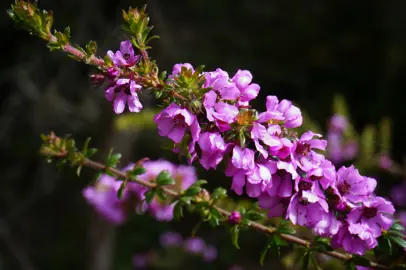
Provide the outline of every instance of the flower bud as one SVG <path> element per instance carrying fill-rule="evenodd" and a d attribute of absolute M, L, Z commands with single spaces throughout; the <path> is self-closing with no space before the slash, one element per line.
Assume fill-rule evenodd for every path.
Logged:
<path fill-rule="evenodd" d="M 229 223 L 234 225 L 235 224 L 239 224 L 241 221 L 241 214 L 237 211 L 233 211 L 229 217 L 228 218 Z"/>

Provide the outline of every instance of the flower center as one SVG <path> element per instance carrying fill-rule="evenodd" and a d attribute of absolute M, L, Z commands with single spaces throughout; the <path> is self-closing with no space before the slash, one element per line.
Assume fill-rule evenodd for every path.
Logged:
<path fill-rule="evenodd" d="M 289 197 L 285 197 L 280 199 L 281 204 L 286 205 L 286 206 L 289 205 L 290 201 L 291 198 Z"/>
<path fill-rule="evenodd" d="M 351 185 L 345 180 L 343 183 L 338 185 L 338 189 L 342 195 L 348 194 L 351 187 Z"/>
<path fill-rule="evenodd" d="M 310 144 L 306 143 L 300 142 L 297 145 L 296 149 L 296 153 L 300 154 L 304 156 L 307 156 L 311 150 Z"/>
<path fill-rule="evenodd" d="M 301 199 L 300 197 L 299 203 L 303 205 L 309 205 L 310 203 L 307 199 L 302 197 Z"/>
<path fill-rule="evenodd" d="M 323 178 L 323 176 L 319 176 L 314 175 L 310 176 L 310 180 L 315 181 L 319 180 Z"/>
<path fill-rule="evenodd" d="M 302 190 L 310 190 L 312 186 L 312 183 L 310 182 L 301 181 L 299 184 L 299 189 Z"/>
<path fill-rule="evenodd" d="M 186 128 L 186 125 L 184 117 L 182 115 L 178 114 L 179 115 L 174 116 L 173 121 L 175 126 L 181 128 Z"/>
<path fill-rule="evenodd" d="M 129 55 L 131 54 L 126 53 L 122 55 L 124 56 L 122 57 L 126 60 L 129 60 L 131 56 Z"/>
<path fill-rule="evenodd" d="M 378 209 L 375 207 L 368 207 L 364 209 L 364 211 L 363 215 L 368 218 L 372 218 L 376 216 Z"/>

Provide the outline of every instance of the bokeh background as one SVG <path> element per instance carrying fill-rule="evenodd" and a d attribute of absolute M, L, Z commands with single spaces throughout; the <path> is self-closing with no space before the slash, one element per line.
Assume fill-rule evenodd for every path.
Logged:
<path fill-rule="evenodd" d="M 109 49 L 116 50 L 124 36 L 120 29 L 122 9 L 148 4 L 148 9 L 157 34 L 162 38 L 154 41 L 151 53 L 162 69 L 170 71 L 173 64 L 187 62 L 197 65 L 205 64 L 207 70 L 219 67 L 233 74 L 238 69 L 248 69 L 253 73 L 255 82 L 261 85 L 260 97 L 253 104 L 259 109 L 265 109 L 265 96 L 271 94 L 292 100 L 307 114 L 305 121 L 314 122 L 322 133 L 327 132 L 327 121 L 333 113 L 333 99 L 336 94 L 341 94 L 347 102 L 350 117 L 356 131 L 361 133 L 366 125 L 379 125 L 380 118 L 387 117 L 391 119 L 392 140 L 390 154 L 397 163 L 401 163 L 406 152 L 404 119 L 406 112 L 404 95 L 406 80 L 406 2 L 401 0 L 380 1 L 320 0 L 235 1 L 217 0 L 194 1 L 130 0 L 122 1 L 100 0 L 71 1 L 39 0 L 40 7 L 54 10 L 56 28 L 71 27 L 73 40 L 81 45 L 91 40 L 97 40 L 101 56 Z M 101 158 L 111 147 L 124 155 L 123 163 L 143 157 L 177 159 L 174 155 L 160 148 L 165 144 L 156 134 L 154 127 L 147 124 L 118 125 L 110 103 L 105 100 L 102 88 L 92 88 L 88 78 L 91 68 L 71 60 L 61 53 L 50 53 L 43 41 L 15 27 L 5 12 L 13 0 L 1 0 L 0 24 L 1 29 L 0 110 L 0 269 L 44 270 L 51 269 L 66 270 L 70 269 L 109 270 L 133 269 L 132 258 L 134 254 L 156 249 L 158 256 L 167 256 L 165 263 L 149 267 L 155 269 L 229 269 L 232 264 L 239 264 L 245 269 L 259 269 L 259 253 L 267 240 L 255 233 L 243 233 L 241 241 L 242 250 L 234 249 L 224 229 L 212 230 L 203 225 L 197 234 L 218 247 L 218 259 L 209 265 L 198 258 L 178 252 L 168 254 L 159 247 L 159 235 L 166 230 L 175 230 L 187 237 L 198 219 L 188 215 L 184 222 L 159 223 L 148 217 L 135 216 L 125 225 L 115 227 L 99 217 L 83 198 L 81 191 L 92 179 L 95 173 L 86 169 L 79 179 L 70 169 L 59 172 L 39 156 L 40 134 L 53 130 L 59 134 L 71 133 L 82 143 L 88 135 L 100 151 L 97 157 Z M 379 193 L 385 196 L 389 194 L 390 188 L 403 180 L 403 176 L 390 174 L 365 166 L 363 172 L 379 177 Z M 208 179 L 211 187 L 230 185 L 230 179 L 222 177 L 222 173 L 201 173 L 202 178 Z M 264 268 L 285 269 L 289 263 L 269 257 Z M 154 104 L 152 97 L 143 96 L 143 103 L 153 108 Z"/>

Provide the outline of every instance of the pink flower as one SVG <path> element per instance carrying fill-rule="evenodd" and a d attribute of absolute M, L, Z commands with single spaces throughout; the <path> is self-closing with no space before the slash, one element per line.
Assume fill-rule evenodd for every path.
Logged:
<path fill-rule="evenodd" d="M 204 86 L 206 88 L 212 87 L 214 91 L 215 91 L 220 94 L 222 100 L 228 100 L 235 101 L 239 97 L 241 93 L 240 91 L 234 82 L 230 82 L 230 79 L 228 73 L 220 69 L 215 70 L 217 71 L 210 72 L 206 72 L 205 74 L 206 80 Z"/>
<path fill-rule="evenodd" d="M 335 187 L 339 195 L 341 195 L 344 200 L 352 203 L 356 203 L 361 202 L 366 199 L 370 195 L 372 194 L 375 188 L 377 183 L 375 179 L 367 177 L 361 176 L 358 171 L 358 170 L 351 166 L 347 168 L 343 166 L 337 172 L 337 179 Z"/>
<path fill-rule="evenodd" d="M 159 114 L 155 115 L 154 120 L 158 127 L 158 132 L 160 136 L 166 136 L 176 143 L 180 143 L 189 127 L 191 134 L 193 143 L 198 141 L 200 133 L 200 126 L 197 120 L 195 115 L 194 115 L 186 109 L 180 107 L 176 104 L 172 103 Z"/>
<path fill-rule="evenodd" d="M 392 226 L 393 222 L 393 215 L 395 210 L 391 202 L 388 201 L 381 197 L 374 197 L 369 200 L 362 202 L 362 206 L 358 206 L 351 210 L 351 211 L 347 216 L 347 220 L 349 224 L 355 224 L 357 223 L 362 224 L 366 224 L 371 230 L 374 236 L 378 237 L 382 234 L 382 230 L 388 230 Z"/>
<path fill-rule="evenodd" d="M 201 134 L 198 143 L 202 152 L 202 156 L 200 159 L 200 164 L 207 170 L 211 168 L 216 168 L 218 164 L 222 161 L 225 152 L 227 148 L 227 144 L 224 141 L 220 133 L 216 132 L 213 133 L 207 132 Z"/>
<path fill-rule="evenodd" d="M 295 106 L 288 100 L 283 100 L 279 103 L 278 97 L 274 96 L 268 96 L 266 104 L 267 111 L 259 115 L 259 122 L 279 122 L 284 121 L 283 125 L 287 128 L 294 128 L 299 126 L 302 124 L 303 120 L 300 109 Z"/>
<path fill-rule="evenodd" d="M 239 99 L 242 102 L 247 102 L 257 97 L 258 93 L 259 93 L 260 87 L 259 85 L 255 83 L 251 84 L 252 79 L 252 75 L 249 71 L 245 70 L 238 70 L 237 72 L 232 79 L 232 80 L 240 91 L 241 95 Z"/>
<path fill-rule="evenodd" d="M 139 112 L 143 107 L 139 100 L 137 92 L 141 89 L 141 86 L 136 83 L 136 82 L 129 79 L 119 79 L 114 85 L 107 88 L 105 92 L 106 99 L 110 101 L 114 100 L 113 104 L 114 110 L 116 114 L 121 114 L 125 109 L 127 103 L 130 112 Z"/>
<path fill-rule="evenodd" d="M 294 153 L 295 151 L 295 158 L 298 162 L 298 166 L 305 171 L 308 171 L 312 169 L 317 168 L 320 164 L 325 158 L 323 155 L 317 153 L 312 149 L 325 150 L 327 145 L 327 140 L 313 139 L 313 137 L 321 137 L 321 134 L 316 134 L 310 131 L 304 133 L 296 143 Z"/>
<path fill-rule="evenodd" d="M 120 50 L 115 53 L 113 53 L 110 49 L 107 53 L 108 56 L 114 64 L 115 65 L 119 67 L 126 67 L 134 65 L 139 59 L 141 57 L 138 55 L 134 55 L 134 51 L 131 42 L 128 40 L 124 41 L 122 41 L 120 45 Z"/>
<path fill-rule="evenodd" d="M 338 248 L 342 247 L 348 252 L 354 254 L 360 255 L 360 256 L 364 255 L 367 250 L 372 249 L 377 246 L 378 243 L 371 229 L 368 225 L 364 224 L 349 224 L 351 225 L 342 226 L 338 232 L 332 237 L 331 246 L 334 248 Z"/>

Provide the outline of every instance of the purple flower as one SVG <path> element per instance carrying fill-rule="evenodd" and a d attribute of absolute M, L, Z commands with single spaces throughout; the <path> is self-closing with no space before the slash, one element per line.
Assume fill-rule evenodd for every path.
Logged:
<path fill-rule="evenodd" d="M 303 120 L 300 109 L 295 106 L 288 100 L 282 100 L 280 103 L 276 96 L 267 96 L 267 100 L 266 105 L 267 111 L 259 115 L 259 122 L 263 122 L 280 123 L 284 121 L 283 125 L 287 128 L 294 128 L 299 126 L 302 124 Z"/>
<path fill-rule="evenodd" d="M 307 180 L 319 182 L 323 189 L 327 189 L 329 187 L 334 185 L 336 180 L 336 171 L 334 165 L 329 160 L 325 159 L 324 159 L 317 168 L 315 168 L 307 172 Z"/>
<path fill-rule="evenodd" d="M 205 242 L 200 238 L 194 237 L 186 240 L 184 244 L 186 250 L 191 253 L 196 254 L 201 253 L 204 251 L 205 247 Z"/>
<path fill-rule="evenodd" d="M 212 115 L 215 121 L 217 126 L 222 133 L 231 129 L 230 124 L 234 122 L 239 112 L 238 108 L 236 106 L 228 104 L 224 102 L 219 102 L 214 105 Z"/>
<path fill-rule="evenodd" d="M 119 67 L 126 67 L 131 66 L 137 62 L 139 60 L 140 56 L 138 55 L 134 55 L 134 51 L 131 43 L 128 39 L 127 41 L 122 41 L 120 45 L 120 50 L 115 53 L 113 53 L 110 49 L 107 53 L 108 56 L 114 64 L 115 65 Z"/>
<path fill-rule="evenodd" d="M 255 168 L 254 156 L 255 152 L 248 148 L 243 149 L 239 146 L 235 146 L 233 149 L 232 160 L 231 158 L 232 165 L 236 168 L 244 170 L 251 170 Z"/>
<path fill-rule="evenodd" d="M 390 196 L 394 204 L 395 204 L 399 206 L 406 206 L 406 182 L 402 182 L 401 184 L 397 185 L 396 185 L 391 189 L 391 193 Z"/>
<path fill-rule="evenodd" d="M 322 219 L 328 214 L 328 207 L 327 203 L 324 199 L 320 198 L 313 193 L 309 191 L 302 191 L 302 195 L 299 193 L 294 194 L 291 199 L 289 206 L 286 213 L 286 218 L 291 220 L 292 223 L 296 225 L 296 224 L 310 228 L 312 228 Z"/>
<path fill-rule="evenodd" d="M 330 130 L 341 133 L 345 131 L 347 129 L 348 125 L 348 121 L 344 116 L 337 114 L 335 114 L 330 118 L 329 123 Z"/>
<path fill-rule="evenodd" d="M 227 148 L 227 145 L 221 135 L 217 132 L 212 133 L 206 132 L 201 134 L 198 143 L 202 152 L 202 156 L 200 159 L 200 163 L 207 171 L 211 168 L 216 168 L 218 164 L 222 161 L 225 152 Z"/>
<path fill-rule="evenodd" d="M 109 221 L 116 224 L 121 224 L 127 219 L 127 214 L 123 206 L 125 201 L 124 199 L 120 200 L 117 195 L 117 192 L 121 184 L 121 182 L 115 180 L 114 178 L 107 175 L 102 175 L 95 185 L 96 186 L 89 186 L 83 190 L 83 195 L 87 200 L 96 210 L 100 215 Z"/>
<path fill-rule="evenodd" d="M 191 70 L 191 71 L 193 74 L 195 70 L 194 70 L 193 66 L 189 63 L 181 63 L 179 64 L 175 64 L 173 68 L 172 75 L 177 75 L 182 72 L 181 71 L 183 67 L 187 69 L 187 70 Z"/>
<path fill-rule="evenodd" d="M 241 92 L 240 101 L 241 102 L 247 102 L 257 97 L 258 93 L 259 93 L 260 87 L 259 85 L 255 83 L 251 84 L 252 79 L 252 75 L 249 71 L 245 70 L 238 70 L 237 72 L 232 79 L 232 80 Z"/>
<path fill-rule="evenodd" d="M 377 246 L 378 243 L 371 229 L 368 225 L 364 224 L 349 224 L 351 225 L 342 226 L 336 235 L 332 236 L 331 246 L 334 248 L 338 248 L 342 247 L 348 252 L 354 254 L 360 255 L 360 256 L 364 255 L 367 250 L 372 249 Z"/>
<path fill-rule="evenodd" d="M 146 268 L 148 266 L 149 260 L 149 255 L 147 254 L 135 254 L 132 259 L 132 263 L 134 267 L 139 268 Z"/>
<path fill-rule="evenodd" d="M 357 170 L 353 166 L 347 167 L 342 166 L 337 172 L 336 190 L 337 190 L 339 195 L 341 195 L 344 200 L 353 203 L 363 202 L 368 196 L 372 194 L 375 188 L 377 183 L 375 179 L 369 177 L 361 176 Z"/>
<path fill-rule="evenodd" d="M 317 153 L 312 149 L 325 150 L 327 144 L 327 140 L 313 139 L 313 137 L 321 137 L 321 134 L 316 134 L 310 131 L 304 133 L 295 145 L 295 159 L 299 161 L 297 165 L 306 172 L 312 169 L 317 168 L 320 164 L 325 158 L 323 155 Z"/>
<path fill-rule="evenodd" d="M 235 224 L 239 224 L 241 220 L 241 214 L 237 211 L 233 211 L 229 217 L 228 216 L 228 221 L 229 223 L 234 225 Z"/>
<path fill-rule="evenodd" d="M 154 199 L 148 206 L 150 207 L 148 209 L 150 213 L 156 220 L 164 222 L 168 222 L 173 220 L 173 210 L 176 203 L 170 204 L 168 204 L 164 201 L 159 200 L 161 199 L 155 198 Z"/>
<path fill-rule="evenodd" d="M 367 201 L 363 201 L 362 206 L 358 206 L 351 210 L 351 211 L 347 216 L 347 220 L 349 224 L 355 224 L 357 223 L 362 224 L 366 224 L 371 230 L 374 236 L 378 237 L 382 234 L 382 230 L 388 230 L 392 226 L 393 222 L 393 215 L 395 210 L 391 202 L 388 201 L 381 197 L 374 197 Z"/>
<path fill-rule="evenodd" d="M 342 222 L 338 221 L 336 217 L 334 212 L 331 212 L 326 215 L 321 215 L 321 217 L 320 221 L 315 224 L 313 228 L 313 232 L 314 231 L 319 235 L 325 237 L 330 237 L 338 233 L 339 230 L 342 225 Z"/>
<path fill-rule="evenodd" d="M 160 236 L 160 243 L 164 248 L 173 247 L 177 247 L 181 245 L 183 241 L 182 237 L 179 233 L 175 232 L 166 232 Z"/>
<path fill-rule="evenodd" d="M 290 199 L 290 197 L 284 197 L 272 196 L 272 197 L 265 193 L 264 193 L 258 198 L 259 202 L 259 206 L 264 209 L 269 209 L 268 216 L 268 217 L 272 218 L 273 217 L 280 217 L 285 216 L 286 211 L 289 205 Z"/>
<path fill-rule="evenodd" d="M 217 71 L 210 72 L 206 72 L 205 75 L 206 81 L 205 79 L 204 87 L 207 88 L 211 87 L 217 92 L 218 92 L 223 100 L 228 100 L 235 101 L 239 97 L 241 93 L 240 91 L 234 82 L 230 82 L 230 79 L 228 73 L 220 69 L 215 70 Z"/>
<path fill-rule="evenodd" d="M 172 103 L 159 114 L 155 115 L 154 120 L 158 127 L 158 132 L 160 136 L 166 136 L 176 143 L 180 143 L 182 140 L 189 126 L 191 133 L 193 142 L 196 142 L 199 138 L 200 131 L 200 127 L 195 115 L 190 112 L 186 109 L 180 107 L 174 103 Z"/>
<path fill-rule="evenodd" d="M 268 129 L 264 126 L 258 123 L 253 123 L 253 125 L 251 131 L 251 138 L 254 140 L 256 148 L 261 153 L 264 158 L 268 158 L 268 153 L 262 145 L 260 145 L 259 141 L 263 142 L 270 150 L 274 152 L 281 149 L 283 145 L 279 138 L 275 135 L 269 133 Z"/>
<path fill-rule="evenodd" d="M 379 163 L 380 167 L 387 170 L 391 168 L 393 164 L 393 162 L 390 156 L 386 154 L 384 154 L 380 156 Z"/>
<path fill-rule="evenodd" d="M 155 182 L 158 175 L 163 171 L 168 171 L 171 175 L 175 181 L 175 185 L 169 187 L 175 190 L 186 189 L 192 185 L 197 179 L 195 168 L 191 166 L 176 166 L 169 162 L 164 160 L 159 160 L 155 161 L 147 161 L 143 163 L 143 167 L 146 169 L 146 173 L 138 176 L 138 179 L 149 182 Z M 161 201 L 158 197 L 154 197 L 152 201 L 147 207 L 148 211 L 159 221 L 171 221 L 173 218 L 173 209 L 176 204 L 169 204 L 165 201 Z M 145 198 L 144 194 L 148 189 L 136 183 L 130 183 L 132 190 L 136 190 L 137 192 L 142 194 L 141 200 Z"/>
<path fill-rule="evenodd" d="M 193 166 L 179 165 L 173 173 L 173 177 L 175 181 L 175 185 L 181 190 L 185 190 L 189 188 L 191 185 L 197 181 L 196 169 Z"/>
<path fill-rule="evenodd" d="M 204 261 L 209 262 L 210 262 L 214 261 L 217 257 L 217 250 L 215 246 L 210 245 L 206 247 L 205 247 L 203 251 L 203 257 Z"/>
<path fill-rule="evenodd" d="M 107 88 L 105 92 L 106 99 L 110 101 L 114 100 L 113 105 L 114 110 L 116 114 L 121 114 L 125 109 L 127 103 L 130 112 L 139 112 L 143 107 L 139 100 L 137 92 L 142 87 L 135 82 L 129 79 L 119 79 L 114 85 Z"/>

